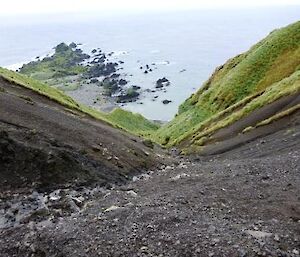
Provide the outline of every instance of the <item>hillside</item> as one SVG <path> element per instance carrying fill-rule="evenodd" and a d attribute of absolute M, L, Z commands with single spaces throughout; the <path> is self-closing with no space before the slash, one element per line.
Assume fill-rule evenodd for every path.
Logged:
<path fill-rule="evenodd" d="M 248 131 L 252 128 L 270 123 L 272 118 L 277 119 L 299 109 L 300 75 L 300 21 L 281 29 L 275 30 L 269 35 L 246 52 L 231 59 L 217 69 L 198 91 L 189 98 L 180 106 L 179 111 L 175 118 L 170 122 L 155 132 L 153 138 L 156 141 L 168 147 L 173 146 L 178 146 L 183 149 L 189 148 L 183 152 L 199 152 L 205 144 L 218 142 L 218 138 L 215 138 L 215 134 L 223 128 L 227 127 L 257 111 L 258 113 L 261 108 L 278 101 L 278 107 L 264 115 L 256 113 L 256 118 L 249 122 L 243 123 L 236 132 L 230 131 L 236 135 L 239 133 Z M 283 97 L 291 96 L 290 100 L 285 104 L 281 104 Z"/>
<path fill-rule="evenodd" d="M 9 82 L 17 84 L 26 88 L 28 88 L 45 96 L 54 101 L 63 105 L 68 108 L 82 112 L 92 117 L 105 122 L 109 123 L 110 125 L 136 135 L 149 135 L 152 131 L 157 130 L 159 126 L 149 121 L 139 114 L 134 114 L 128 111 L 125 111 L 121 109 L 116 109 L 110 113 L 104 113 L 102 112 L 78 103 L 61 91 L 55 88 L 36 80 L 29 77 L 0 67 L 0 77 L 5 80 Z"/>
<path fill-rule="evenodd" d="M 1 193 L 10 190 L 30 190 L 34 189 L 43 190 L 93 184 L 104 185 L 112 183 L 123 183 L 133 175 L 147 168 L 157 166 L 161 162 L 160 157 L 152 150 L 153 146 L 148 147 L 143 144 L 143 140 L 133 134 L 146 133 L 157 127 L 141 116 L 116 109 L 112 114 L 104 114 L 78 104 L 74 100 L 55 89 L 18 74 L 0 68 L 0 164 L 1 168 L 0 177 Z M 130 130 L 131 134 L 125 132 Z"/>
<path fill-rule="evenodd" d="M 140 115 L 118 109 L 110 113 L 104 113 L 78 103 L 61 91 L 27 76 L 0 68 L 0 257 L 20 256 L 43 257 L 67 256 L 78 257 L 101 256 L 105 257 L 118 256 L 132 257 L 151 256 L 197 257 L 202 256 L 254 257 L 259 256 L 300 256 L 300 179 L 299 175 L 300 167 L 299 151 L 300 139 L 300 21 L 285 28 L 276 30 L 245 53 L 233 58 L 217 69 L 208 81 L 194 94 L 180 106 L 178 115 L 169 123 L 161 127 L 147 120 Z M 168 148 L 169 153 L 152 142 L 149 138 Z M 62 73 L 60 68 L 54 72 Z"/>

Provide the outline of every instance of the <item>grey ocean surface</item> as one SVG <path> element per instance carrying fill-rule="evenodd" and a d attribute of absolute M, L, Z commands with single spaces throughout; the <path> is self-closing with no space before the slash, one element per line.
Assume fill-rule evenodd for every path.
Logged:
<path fill-rule="evenodd" d="M 155 81 L 160 78 L 165 77 L 172 81 L 166 92 L 158 92 L 159 98 L 154 101 L 152 99 L 156 92 L 136 103 L 127 104 L 124 108 L 142 114 L 148 118 L 159 120 L 169 120 L 176 114 L 179 104 L 197 90 L 216 68 L 228 59 L 246 50 L 273 30 L 298 20 L 300 16 L 300 6 L 292 6 L 294 7 L 238 9 L 231 10 L 227 9 L 187 11 L 182 12 L 109 15 L 94 14 L 82 15 L 67 15 L 32 17 L 17 17 L 16 19 L 0 17 L 0 66 L 11 67 L 32 60 L 37 56 L 43 56 L 50 52 L 55 45 L 61 42 L 71 42 L 82 43 L 84 49 L 89 51 L 94 48 L 100 48 L 105 52 L 115 51 L 115 58 L 124 61 L 122 72 L 131 75 L 127 77 L 131 85 L 138 85 L 145 89 L 155 87 Z M 139 66 L 156 63 L 154 71 L 145 75 Z M 165 99 L 173 100 L 171 104 L 165 105 L 161 102 Z"/>

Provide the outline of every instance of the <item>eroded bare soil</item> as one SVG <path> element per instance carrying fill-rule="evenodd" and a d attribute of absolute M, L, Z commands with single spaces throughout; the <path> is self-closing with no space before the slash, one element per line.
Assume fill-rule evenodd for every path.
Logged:
<path fill-rule="evenodd" d="M 107 189 L 96 189 L 93 193 L 84 189 L 73 192 L 55 192 L 50 195 L 44 194 L 46 213 L 41 220 L 34 216 L 22 222 L 0 230 L 0 256 L 137 256 L 299 256 L 300 246 L 300 162 L 299 158 L 300 128 L 298 122 L 289 127 L 219 155 L 203 157 L 178 158 L 170 165 L 164 165 L 158 169 L 150 169 L 145 174 L 137 176 L 128 184 Z M 72 211 L 66 212 L 66 205 L 54 207 L 55 203 L 63 203 L 68 197 L 78 206 Z"/>
<path fill-rule="evenodd" d="M 27 188 L 42 191 L 48 191 L 63 187 L 97 184 L 102 186 L 112 183 L 124 183 L 133 175 L 149 168 L 160 165 L 161 161 L 159 151 L 154 152 L 151 148 L 145 146 L 140 138 L 132 136 L 98 120 L 92 118 L 82 113 L 67 108 L 45 97 L 30 90 L 8 82 L 0 77 L 0 192 Z"/>

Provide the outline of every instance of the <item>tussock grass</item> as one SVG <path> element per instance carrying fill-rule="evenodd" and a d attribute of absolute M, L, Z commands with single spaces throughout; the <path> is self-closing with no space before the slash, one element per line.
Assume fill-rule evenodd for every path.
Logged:
<path fill-rule="evenodd" d="M 285 96 L 298 93 L 300 92 L 300 71 L 297 71 L 292 75 L 288 78 L 276 83 L 271 87 L 270 87 L 260 96 L 256 98 L 240 110 L 234 112 L 229 116 L 211 125 L 202 131 L 197 132 L 192 140 L 192 144 L 203 145 L 203 137 L 207 137 L 211 135 L 220 129 L 228 126 L 248 115 L 252 112 Z"/>
<path fill-rule="evenodd" d="M 202 133 L 207 134 L 202 131 L 215 131 L 217 128 L 225 126 L 251 112 L 251 108 L 255 109 L 266 104 L 270 101 L 274 101 L 275 97 L 267 97 L 268 88 L 273 87 L 273 91 L 281 95 L 282 86 L 277 92 L 274 88 L 282 84 L 276 84 L 294 75 L 300 66 L 300 21 L 283 28 L 276 30 L 271 33 L 265 38 L 251 48 L 246 52 L 231 59 L 221 66 L 217 68 L 213 74 L 203 85 L 198 91 L 189 98 L 180 106 L 178 114 L 172 121 L 162 127 L 153 134 L 152 139 L 167 146 L 182 145 L 188 145 L 196 143 Z M 235 112 L 240 108 L 245 108 L 243 112 Z M 264 98 L 259 95 L 264 93 Z M 252 107 L 249 105 L 253 100 Z M 282 83 L 292 83 L 290 81 Z"/>

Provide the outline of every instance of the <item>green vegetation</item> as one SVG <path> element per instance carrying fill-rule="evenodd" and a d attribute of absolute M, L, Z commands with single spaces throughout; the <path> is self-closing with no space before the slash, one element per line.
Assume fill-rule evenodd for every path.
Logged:
<path fill-rule="evenodd" d="M 139 114 L 134 114 L 125 110 L 117 109 L 110 113 L 106 114 L 86 106 L 78 103 L 70 97 L 66 95 L 61 91 L 55 88 L 49 86 L 26 76 L 6 69 L 0 68 L 0 76 L 8 81 L 30 89 L 55 101 L 65 106 L 67 109 L 79 111 L 97 119 L 104 121 L 113 126 L 119 128 L 136 135 L 141 135 L 146 136 L 150 134 L 155 130 L 159 129 L 159 126 L 149 121 Z"/>
<path fill-rule="evenodd" d="M 273 31 L 270 35 L 255 45 L 248 51 L 231 59 L 217 69 L 213 74 L 208 81 L 206 81 L 199 91 L 194 94 L 189 98 L 180 106 L 179 111 L 175 118 L 170 122 L 156 131 L 152 137 L 154 141 L 167 146 L 180 145 L 181 147 L 193 145 L 201 145 L 208 141 L 214 132 L 221 128 L 229 125 L 247 115 L 256 109 L 274 101 L 282 96 L 300 91 L 299 79 L 300 59 L 300 21 L 282 29 Z"/>
<path fill-rule="evenodd" d="M 46 85 L 36 80 L 18 73 L 6 69 L 0 68 L 0 76 L 9 81 L 30 89 L 31 89 L 41 94 L 46 96 L 51 99 L 60 103 L 70 108 L 74 108 L 75 109 L 79 108 L 79 104 L 75 102 L 72 98 L 66 95 L 62 92 L 52 87 Z"/>
<path fill-rule="evenodd" d="M 177 115 L 172 121 L 161 127 L 147 120 L 143 116 L 120 109 L 115 110 L 108 114 L 103 113 L 78 103 L 58 90 L 25 76 L 0 68 L 0 75 L 6 79 L 36 91 L 64 105 L 70 111 L 79 111 L 106 122 L 115 127 L 123 129 L 134 134 L 146 137 L 149 142 L 156 142 L 167 147 L 178 146 L 185 152 L 192 152 L 200 150 L 203 145 L 217 140 L 217 132 L 243 118 L 257 110 L 286 96 L 300 94 L 300 21 L 286 27 L 272 32 L 264 39 L 255 45 L 246 52 L 231 59 L 217 69 L 198 91 L 185 101 L 180 107 Z M 73 56 L 74 45 L 59 44 L 56 48 L 54 59 L 57 65 L 54 71 L 52 66 L 53 58 L 50 65 L 47 60 L 40 61 L 36 64 L 32 63 L 23 67 L 21 72 L 31 74 L 34 69 L 34 77 L 49 77 L 44 68 L 57 76 L 64 76 L 60 68 L 66 69 L 72 67 L 72 63 L 65 63 L 60 57 L 71 49 L 70 58 L 78 58 Z M 256 121 L 258 124 L 251 124 L 241 129 L 240 133 L 245 133 L 257 127 L 267 125 L 274 121 L 299 110 L 299 104 L 278 112 L 267 119 Z M 89 71 L 97 74 L 109 74 L 115 70 L 114 63 L 104 67 L 99 64 Z M 101 84 L 108 94 L 119 88 L 115 81 L 105 80 Z M 138 94 L 134 88 L 129 88 L 119 101 L 124 101 Z M 78 66 L 71 68 L 71 74 L 81 73 L 83 68 Z M 64 89 L 71 87 L 65 80 Z M 33 65 L 39 65 L 37 69 Z M 76 51 L 79 55 L 83 53 Z"/>
<path fill-rule="evenodd" d="M 55 47 L 55 53 L 51 57 L 47 57 L 41 60 L 38 59 L 29 63 L 24 65 L 20 70 L 20 73 L 24 74 L 36 79 L 46 82 L 46 81 L 51 82 L 55 79 L 62 78 L 67 76 L 71 76 L 83 74 L 87 71 L 87 67 L 80 65 L 80 63 L 89 57 L 88 55 L 83 53 L 81 49 L 76 49 L 76 44 L 73 43 L 68 46 L 64 42 Z"/>
<path fill-rule="evenodd" d="M 122 128 L 126 128 L 128 131 L 145 136 L 149 136 L 152 132 L 158 129 L 159 127 L 158 125 L 151 122 L 143 117 L 142 115 L 138 114 L 134 114 L 130 112 L 126 111 L 122 109 L 114 109 L 109 115 L 109 120 L 116 124 L 120 127 Z"/>
<path fill-rule="evenodd" d="M 254 111 L 273 102 L 282 97 L 300 92 L 300 70 L 291 75 L 290 77 L 286 78 L 281 81 L 274 84 L 270 87 L 261 95 L 257 97 L 249 103 L 242 108 L 233 112 L 226 117 L 214 123 L 200 131 L 199 130 L 195 133 L 193 135 L 192 139 L 190 139 L 192 144 L 200 146 L 210 139 L 211 135 L 216 131 L 220 129 L 228 126 L 239 120 Z"/>

